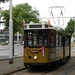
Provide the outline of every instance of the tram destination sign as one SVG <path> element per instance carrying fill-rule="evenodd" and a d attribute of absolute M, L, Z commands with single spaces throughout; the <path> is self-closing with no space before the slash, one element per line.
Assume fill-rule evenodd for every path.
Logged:
<path fill-rule="evenodd" d="M 29 25 L 29 28 L 42 28 L 42 25 Z"/>

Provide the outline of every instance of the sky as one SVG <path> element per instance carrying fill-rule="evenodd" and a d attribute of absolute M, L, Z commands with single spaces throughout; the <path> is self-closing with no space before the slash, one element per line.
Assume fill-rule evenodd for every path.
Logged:
<path fill-rule="evenodd" d="M 74 17 L 75 15 L 75 0 L 12 0 L 13 7 L 14 6 L 18 4 L 25 3 L 27 3 L 32 6 L 33 9 L 37 9 L 39 11 L 41 20 L 43 21 L 46 20 L 44 21 L 50 20 L 52 25 L 62 27 L 62 25 L 64 29 L 65 28 L 67 24 L 67 22 L 68 22 L 70 18 L 52 18 L 55 17 Z M 10 4 L 9 1 L 8 3 L 7 3 L 2 4 L 1 2 L 0 7 L 3 7 L 3 9 L 8 9 Z M 61 10 L 62 12 L 64 14 L 61 14 Z M 58 6 L 57 8 L 55 7 Z"/>

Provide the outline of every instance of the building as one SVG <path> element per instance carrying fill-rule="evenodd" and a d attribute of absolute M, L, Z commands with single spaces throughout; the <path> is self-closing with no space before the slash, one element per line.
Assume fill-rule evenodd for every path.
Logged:
<path fill-rule="evenodd" d="M 5 30 L 0 29 L 0 42 L 5 42 L 9 40 L 9 35 L 8 31 L 3 31 Z"/>

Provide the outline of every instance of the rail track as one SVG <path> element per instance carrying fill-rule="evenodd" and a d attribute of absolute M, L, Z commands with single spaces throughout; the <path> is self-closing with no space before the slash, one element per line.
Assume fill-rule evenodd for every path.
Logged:
<path fill-rule="evenodd" d="M 75 64 L 74 66 L 64 73 L 63 75 L 67 75 L 70 74 L 74 69 L 75 71 Z"/>
<path fill-rule="evenodd" d="M 61 66 L 54 69 L 46 69 L 45 66 L 42 70 L 41 68 L 35 69 L 31 69 L 23 68 L 19 70 L 6 74 L 3 75 L 75 75 L 74 71 L 75 73 L 75 58 L 72 59 L 74 60 L 67 61 L 69 62 Z"/>
<path fill-rule="evenodd" d="M 28 68 L 24 68 L 14 71 L 11 72 L 9 73 L 3 75 L 10 75 L 15 73 L 20 72 L 27 69 Z"/>

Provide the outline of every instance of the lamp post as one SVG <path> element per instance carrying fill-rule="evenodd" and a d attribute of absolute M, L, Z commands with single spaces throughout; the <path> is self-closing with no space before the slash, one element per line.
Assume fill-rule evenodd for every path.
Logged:
<path fill-rule="evenodd" d="M 13 62 L 13 26 L 12 13 L 12 0 L 10 0 L 10 13 L 9 26 L 9 64 L 12 64 Z"/>
<path fill-rule="evenodd" d="M 75 54 L 75 17 L 73 17 L 74 23 L 74 36 L 73 40 L 74 52 Z"/>
<path fill-rule="evenodd" d="M 75 16 L 74 18 L 74 44 L 75 42 Z"/>
<path fill-rule="evenodd" d="M 1 7 L 0 9 L 0 23 L 1 21 Z M 0 25 L 1 27 L 1 22 Z"/>
<path fill-rule="evenodd" d="M 75 17 L 73 17 L 74 23 L 74 43 L 75 41 Z"/>
<path fill-rule="evenodd" d="M 0 22 L 1 20 L 1 6 L 0 8 Z M 1 1 L 0 3 L 1 5 Z M 0 25 L 1 27 L 1 23 Z"/>

